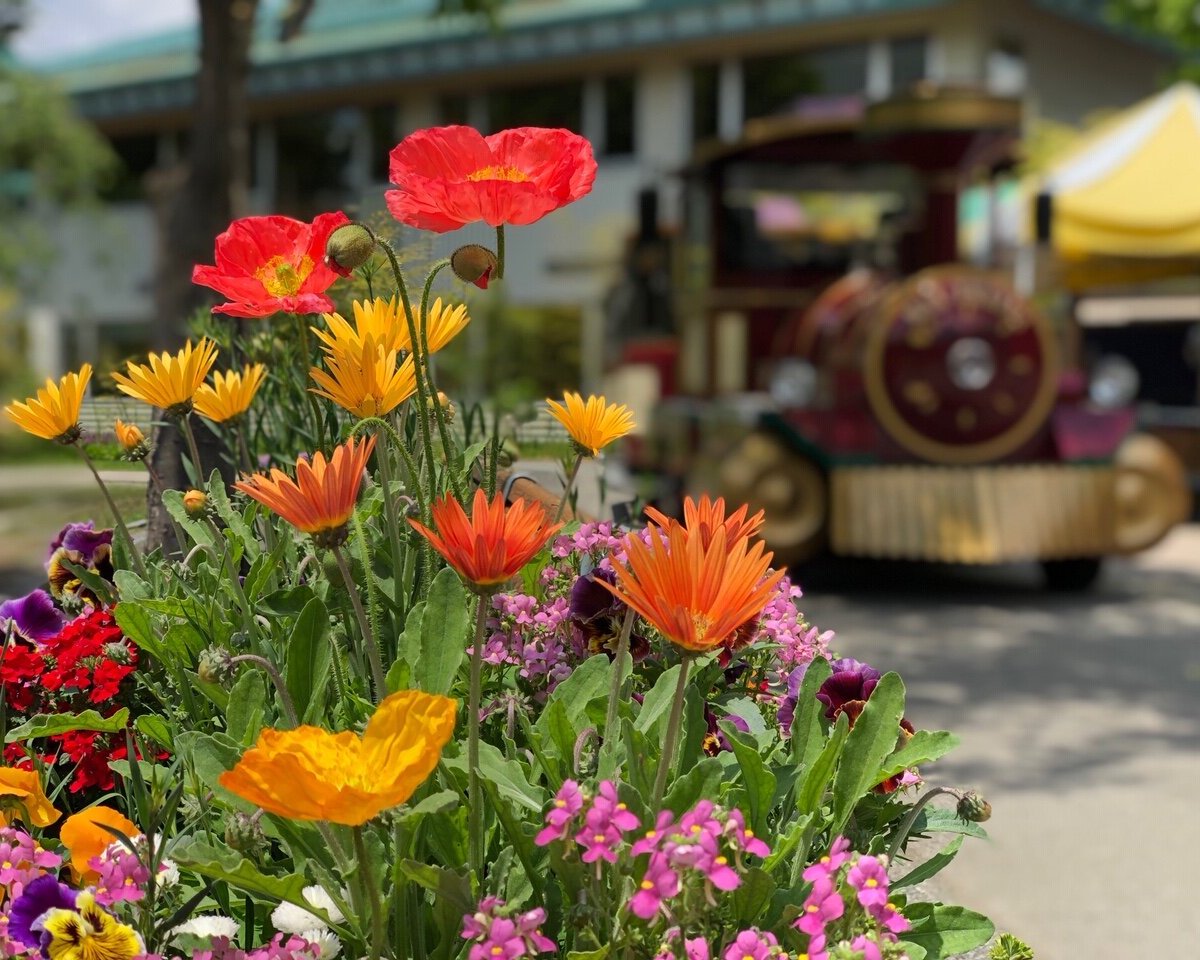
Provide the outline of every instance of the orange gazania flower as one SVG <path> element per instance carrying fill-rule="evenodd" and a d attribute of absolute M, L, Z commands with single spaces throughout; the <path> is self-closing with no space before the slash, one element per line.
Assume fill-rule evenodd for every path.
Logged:
<path fill-rule="evenodd" d="M 195 394 L 194 407 L 200 415 L 216 423 L 222 423 L 239 417 L 248 410 L 266 375 L 266 367 L 256 362 L 242 371 L 216 372 L 213 376 L 213 384 L 202 384 Z"/>
<path fill-rule="evenodd" d="M 310 463 L 302 458 L 297 461 L 295 481 L 275 467 L 268 475 L 256 474 L 238 481 L 234 486 L 273 511 L 303 532 L 313 535 L 320 545 L 334 545 L 344 540 L 345 526 L 353 512 L 367 461 L 374 447 L 375 437 L 371 436 L 356 442 L 353 438 L 336 448 L 328 462 L 321 452 L 317 452 Z"/>
<path fill-rule="evenodd" d="M 709 545 L 699 536 L 692 536 L 675 521 L 666 528 L 652 527 L 649 546 L 636 534 L 626 538 L 626 563 L 613 562 L 617 584 L 595 580 L 640 614 L 676 646 L 696 654 L 711 651 L 731 637 L 739 627 L 760 614 L 785 571 L 768 572 L 772 556 L 761 541 L 751 549 L 745 537 L 732 544 L 727 543 L 725 527 L 717 528 Z"/>
<path fill-rule="evenodd" d="M 29 826 L 44 828 L 54 823 L 61 815 L 44 793 L 38 771 L 7 767 L 0 767 L 0 805 L 4 812 L 0 816 L 0 826 L 7 823 L 6 817 L 21 820 Z"/>
<path fill-rule="evenodd" d="M 336 228 L 350 222 L 343 212 L 320 214 L 311 224 L 278 215 L 249 217 L 236 220 L 216 239 L 215 266 L 199 265 L 194 268 L 192 282 L 214 289 L 230 301 L 214 307 L 212 312 L 247 318 L 266 317 L 278 312 L 297 313 L 320 313 L 332 310 L 335 305 L 324 293 L 339 277 L 324 261 L 327 239 Z"/>
<path fill-rule="evenodd" d="M 728 546 L 741 540 L 756 535 L 764 521 L 764 511 L 760 510 L 748 518 L 748 506 L 744 505 L 726 517 L 724 498 L 717 498 L 714 502 L 704 493 L 698 502 L 689 497 L 684 499 L 684 526 L 689 535 L 699 535 L 705 547 L 710 545 L 718 528 L 724 528 Z M 663 527 L 669 526 L 672 520 L 656 509 L 648 506 L 644 511 L 651 521 Z"/>
<path fill-rule="evenodd" d="M 547 399 L 547 404 L 552 415 L 564 426 L 574 442 L 578 451 L 585 456 L 594 456 L 605 446 L 630 432 L 635 426 L 632 413 L 625 405 L 607 402 L 604 396 L 589 396 L 585 401 L 579 393 L 566 392 L 562 403 Z"/>
<path fill-rule="evenodd" d="M 80 437 L 79 413 L 83 398 L 92 373 L 92 366 L 85 362 L 79 371 L 67 373 L 56 383 L 52 378 L 47 380 L 44 387 L 38 390 L 36 396 L 28 398 L 23 402 L 14 400 L 4 408 L 5 415 L 22 429 L 31 434 L 42 438 L 71 444 Z"/>
<path fill-rule="evenodd" d="M 481 220 L 494 227 L 504 224 L 523 225 L 535 222 L 548 213 L 589 193 L 598 168 L 589 141 L 567 130 L 530 127 L 513 128 L 485 137 L 468 126 L 448 126 L 415 131 L 390 152 L 389 179 L 400 189 L 386 192 L 386 203 L 392 215 L 405 224 L 441 233 Z"/>
<path fill-rule="evenodd" d="M 549 524 L 542 505 L 521 500 L 506 508 L 503 495 L 498 493 L 490 504 L 482 489 L 477 488 L 472 505 L 472 516 L 468 518 L 462 506 L 449 493 L 434 503 L 432 513 L 437 533 L 414 520 L 408 520 L 468 583 L 485 590 L 506 582 L 533 558 L 562 524 Z"/>
<path fill-rule="evenodd" d="M 271 813 L 296 820 L 322 820 L 357 827 L 386 810 L 404 803 L 434 769 L 453 730 L 457 703 L 452 699 L 407 689 L 384 698 L 370 719 L 362 736 L 350 731 L 334 734 L 310 725 L 284 731 L 263 729 L 255 746 L 246 752 L 233 769 L 221 774 L 220 785 Z"/>
<path fill-rule="evenodd" d="M 100 855 L 114 843 L 119 841 L 115 834 L 104 827 L 112 827 L 132 839 L 140 833 L 137 827 L 117 810 L 104 806 L 93 806 L 67 817 L 61 828 L 60 838 L 70 854 L 70 866 L 74 877 L 80 884 L 92 884 L 99 875 L 89 864 L 90 859 Z"/>

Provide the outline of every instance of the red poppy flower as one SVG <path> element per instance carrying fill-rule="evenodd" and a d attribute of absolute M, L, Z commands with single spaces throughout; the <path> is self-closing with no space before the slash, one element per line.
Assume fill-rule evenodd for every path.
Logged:
<path fill-rule="evenodd" d="M 390 180 L 401 189 L 387 192 L 386 203 L 392 215 L 408 226 L 444 233 L 481 220 L 494 227 L 503 224 L 530 225 L 550 212 L 589 193 L 597 171 L 591 144 L 583 137 L 564 129 L 528 127 L 512 128 L 487 137 L 467 126 L 449 126 L 420 130 L 406 137 L 390 153 Z"/>
<path fill-rule="evenodd" d="M 197 265 L 193 272 L 193 282 L 214 289 L 230 301 L 214 307 L 212 312 L 247 318 L 266 317 L 277 312 L 298 313 L 320 313 L 334 311 L 334 304 L 324 293 L 338 278 L 338 274 L 324 263 L 326 243 L 331 231 L 350 221 L 343 212 L 321 214 L 310 224 L 280 216 L 248 217 L 234 221 L 215 241 L 215 266 Z"/>

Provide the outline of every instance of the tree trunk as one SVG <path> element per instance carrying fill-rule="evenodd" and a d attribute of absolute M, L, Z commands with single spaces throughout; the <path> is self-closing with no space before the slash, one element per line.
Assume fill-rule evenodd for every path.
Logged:
<path fill-rule="evenodd" d="M 156 313 L 160 322 L 155 335 L 157 349 L 176 349 L 185 338 L 188 318 L 208 301 L 207 292 L 190 283 L 193 265 L 212 262 L 214 239 L 233 219 L 245 212 L 249 159 L 249 131 L 246 84 L 250 49 L 258 0 L 198 0 L 200 41 L 194 116 L 183 170 L 163 173 L 157 185 L 161 241 L 155 293 Z M 182 445 L 175 426 L 159 429 L 152 463 L 168 487 L 182 488 L 186 482 L 179 455 Z M 148 496 L 148 546 L 170 545 L 172 534 L 169 521 L 153 489 Z M 196 430 L 202 456 L 209 468 L 221 462 L 216 447 L 204 451 L 210 430 Z"/>

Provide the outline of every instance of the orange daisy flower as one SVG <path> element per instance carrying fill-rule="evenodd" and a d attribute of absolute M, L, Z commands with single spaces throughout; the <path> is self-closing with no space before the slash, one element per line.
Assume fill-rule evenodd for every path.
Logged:
<path fill-rule="evenodd" d="M 725 527 L 717 527 L 710 543 L 706 544 L 701 536 L 693 536 L 675 521 L 666 528 L 652 528 L 649 546 L 636 534 L 626 539 L 626 563 L 613 562 L 617 585 L 596 581 L 625 602 L 679 648 L 695 653 L 710 652 L 731 637 L 739 627 L 760 614 L 785 571 L 768 572 L 772 555 L 760 541 L 751 549 L 746 538 L 728 544 Z"/>
<path fill-rule="evenodd" d="M 597 455 L 602 448 L 632 431 L 635 425 L 632 413 L 624 404 L 608 403 L 604 396 L 589 396 L 586 400 L 578 393 L 566 392 L 562 403 L 549 399 L 545 400 L 550 412 L 566 429 L 580 455 L 591 457 Z"/>
<path fill-rule="evenodd" d="M 542 505 L 521 500 L 506 508 L 503 495 L 498 493 L 490 504 L 482 489 L 476 489 L 470 519 L 461 505 L 449 493 L 434 503 L 432 513 L 437 532 L 414 520 L 409 521 L 466 581 L 485 592 L 509 580 L 536 555 L 562 524 L 549 524 Z"/>
<path fill-rule="evenodd" d="M 724 498 L 718 498 L 713 502 L 706 493 L 698 502 L 689 497 L 684 499 L 684 526 L 690 536 L 698 533 L 705 547 L 710 545 L 718 528 L 724 527 L 727 545 L 732 545 L 743 539 L 756 535 L 764 522 L 764 511 L 760 510 L 747 518 L 748 506 L 744 505 L 726 517 Z M 665 528 L 672 524 L 672 519 L 649 505 L 644 511 L 651 521 Z"/>
<path fill-rule="evenodd" d="M 319 546 L 335 546 L 344 541 L 346 534 L 345 526 L 353 512 L 361 484 L 363 473 L 374 446 L 375 437 L 371 436 L 356 442 L 353 438 L 336 448 L 328 462 L 320 451 L 313 456 L 311 463 L 298 458 L 295 481 L 277 467 L 271 470 L 270 475 L 256 474 L 241 480 L 233 486 L 266 506 L 300 530 L 313 536 Z"/>

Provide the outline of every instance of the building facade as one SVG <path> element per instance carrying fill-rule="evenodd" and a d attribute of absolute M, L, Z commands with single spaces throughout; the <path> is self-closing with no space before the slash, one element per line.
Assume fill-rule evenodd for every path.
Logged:
<path fill-rule="evenodd" d="M 261 16 L 250 78 L 252 129 L 251 212 L 279 212 L 305 218 L 334 207 L 364 218 L 382 211 L 389 149 L 410 130 L 441 123 L 468 123 L 486 132 L 517 125 L 564 126 L 586 135 L 596 147 L 600 171 L 592 195 L 540 223 L 510 232 L 507 298 L 522 305 L 576 305 L 582 319 L 583 384 L 596 386 L 603 354 L 603 302 L 637 222 L 637 196 L 648 187 L 659 191 L 661 225 L 669 231 L 680 219 L 677 172 L 701 141 L 738 139 L 747 120 L 776 114 L 841 109 L 903 91 L 919 81 L 968 85 L 1024 98 L 1027 115 L 1075 123 L 1094 110 L 1123 106 L 1154 91 L 1170 61 L 1169 52 L 1113 30 L 1102 19 L 1104 0 L 517 0 L 504 6 L 498 31 L 466 17 L 432 17 L 433 0 L 319 0 L 301 36 L 282 44 L 268 15 Z M 154 216 L 146 190 L 147 175 L 176 164 L 186 141 L 196 65 L 196 31 L 182 30 L 99 50 L 48 67 L 112 142 L 126 171 L 101 213 L 71 214 L 53 225 L 63 252 L 43 300 L 30 309 L 32 362 L 49 375 L 106 342 L 134 345 L 145 338 L 153 318 Z M 490 242 L 490 230 L 469 227 L 435 241 L 435 256 L 463 242 Z"/>

